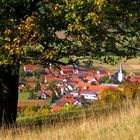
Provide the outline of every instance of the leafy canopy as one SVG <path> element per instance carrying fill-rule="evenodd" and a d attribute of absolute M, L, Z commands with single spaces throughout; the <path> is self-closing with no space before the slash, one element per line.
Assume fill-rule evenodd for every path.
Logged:
<path fill-rule="evenodd" d="M 60 63 L 61 58 L 65 57 L 71 60 L 75 59 L 75 56 L 79 57 L 83 57 L 87 56 L 91 59 L 98 59 L 103 61 L 107 63 L 111 63 L 120 60 L 122 57 L 128 59 L 136 56 L 137 52 L 139 51 L 140 41 L 140 28 L 139 24 L 140 20 L 140 15 L 139 0 L 19 0 L 0 0 L 0 14 L 1 18 L 0 27 L 0 64 L 16 64 L 17 60 L 31 61 L 34 57 L 34 61 Z"/>

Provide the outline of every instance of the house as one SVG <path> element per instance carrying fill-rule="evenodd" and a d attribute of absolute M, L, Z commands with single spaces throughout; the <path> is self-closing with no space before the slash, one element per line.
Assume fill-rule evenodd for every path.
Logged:
<path fill-rule="evenodd" d="M 44 91 L 39 90 L 37 94 L 37 99 L 46 99 L 52 96 L 52 91 L 48 90 Z"/>
<path fill-rule="evenodd" d="M 85 91 L 79 95 L 82 96 L 87 100 L 98 100 L 98 96 L 97 96 L 99 92 L 98 90 L 92 90 L 88 91 Z"/>
<path fill-rule="evenodd" d="M 83 93 L 85 94 L 81 94 L 82 97 L 83 95 L 85 99 L 88 100 L 98 100 L 98 98 L 96 94 L 92 94 L 88 92 Z"/>
<path fill-rule="evenodd" d="M 25 89 L 25 85 L 21 84 L 23 85 L 19 85 L 18 88 L 19 93 L 20 92 L 23 92 Z"/>
<path fill-rule="evenodd" d="M 62 66 L 60 72 L 61 75 L 68 75 L 74 73 L 74 71 L 72 67 L 70 66 Z"/>
<path fill-rule="evenodd" d="M 40 83 L 40 90 L 43 91 L 47 90 L 47 88 L 46 84 L 44 84 Z"/>
<path fill-rule="evenodd" d="M 140 76 L 135 76 L 130 78 L 130 82 L 135 82 L 140 83 Z"/>
<path fill-rule="evenodd" d="M 88 89 L 91 84 L 89 83 L 79 82 L 78 85 L 79 88 L 82 89 Z"/>
<path fill-rule="evenodd" d="M 24 66 L 24 70 L 25 72 L 30 71 L 32 72 L 39 67 L 41 66 L 37 65 L 27 64 L 25 65 Z"/>
<path fill-rule="evenodd" d="M 57 105 L 63 106 L 67 104 L 72 105 L 74 101 L 75 100 L 73 95 L 67 94 L 65 95 L 56 102 L 56 106 Z"/>
<path fill-rule="evenodd" d="M 31 89 L 35 88 L 36 84 L 36 82 L 28 82 L 27 84 L 27 88 L 28 86 L 30 90 Z"/>
<path fill-rule="evenodd" d="M 57 77 L 55 77 L 51 75 L 47 76 L 45 74 L 44 78 L 44 82 L 47 83 L 49 83 L 55 81 L 57 81 Z"/>
<path fill-rule="evenodd" d="M 75 97 L 78 97 L 79 96 L 79 92 L 75 90 L 76 91 L 72 91 L 69 93 Z"/>
<path fill-rule="evenodd" d="M 53 112 L 61 110 L 65 105 L 73 105 L 73 104 L 75 100 L 73 95 L 67 94 L 65 95 L 61 98 L 52 106 L 52 110 Z"/>

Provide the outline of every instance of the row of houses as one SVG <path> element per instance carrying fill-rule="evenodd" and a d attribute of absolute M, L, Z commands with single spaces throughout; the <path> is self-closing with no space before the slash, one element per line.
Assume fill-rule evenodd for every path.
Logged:
<path fill-rule="evenodd" d="M 115 89 L 118 85 L 119 84 L 111 83 L 109 84 L 105 83 L 101 83 L 99 82 L 101 78 L 105 77 L 112 78 L 118 81 L 118 82 L 122 82 L 127 79 L 123 73 L 121 64 L 119 67 L 119 71 L 118 72 L 108 71 L 97 69 L 99 70 L 91 69 L 87 69 L 81 66 L 75 68 L 71 65 L 63 66 L 60 67 L 60 70 L 54 70 L 52 64 L 49 69 L 47 68 L 43 68 L 44 72 L 45 73 L 41 76 L 43 77 L 43 81 L 40 85 L 40 89 L 38 92 L 37 98 L 40 99 L 47 99 L 47 98 L 52 96 L 52 92 L 48 87 L 50 82 L 53 82 L 56 86 L 53 91 L 59 96 L 58 100 L 53 104 L 52 109 L 54 111 L 56 111 L 60 109 L 64 106 L 69 104 L 70 105 L 74 106 L 79 105 L 81 106 L 83 104 L 84 100 L 90 100 L 94 101 L 99 100 L 99 93 L 103 90 L 109 87 L 114 87 Z M 39 67 L 41 66 L 37 65 L 32 65 L 28 64 L 24 66 L 24 69 L 25 73 L 28 72 L 32 72 Z M 27 85 L 31 88 L 35 87 L 36 83 L 37 82 L 31 81 L 33 82 L 28 82 Z M 23 87 L 25 86 L 19 86 L 19 88 Z M 131 81 L 135 81 L 133 76 L 133 80 Z M 139 80 L 140 82 L 140 77 Z"/>

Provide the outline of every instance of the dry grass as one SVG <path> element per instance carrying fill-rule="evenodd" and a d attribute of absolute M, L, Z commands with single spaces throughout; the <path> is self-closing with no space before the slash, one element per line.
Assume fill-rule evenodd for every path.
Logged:
<path fill-rule="evenodd" d="M 41 128 L 32 128 L 32 130 L 29 128 L 23 128 L 7 130 L 1 130 L 0 140 L 139 140 L 140 138 L 140 113 L 139 106 L 135 106 L 130 108 L 129 111 L 120 111 L 117 113 L 110 114 L 109 116 L 102 116 L 98 119 L 94 117 L 89 119 L 85 119 L 77 121 L 70 122 L 65 124 L 63 123 L 58 124 L 60 125 L 50 127 L 46 126 L 42 126 Z"/>

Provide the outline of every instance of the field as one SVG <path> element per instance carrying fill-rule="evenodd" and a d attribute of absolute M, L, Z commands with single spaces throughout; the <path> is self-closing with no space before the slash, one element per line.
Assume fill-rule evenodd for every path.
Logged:
<path fill-rule="evenodd" d="M 99 117 L 83 118 L 82 120 L 78 120 L 65 123 L 61 119 L 59 124 L 55 126 L 52 123 L 52 126 L 43 125 L 42 127 L 37 127 L 27 128 L 29 127 L 22 128 L 18 128 L 6 130 L 1 130 L 0 140 L 4 140 L 28 140 L 58 140 L 114 140 L 139 140 L 140 138 L 140 108 L 139 110 L 140 105 L 135 105 L 137 106 L 131 106 L 129 109 L 124 111 L 122 108 L 120 111 L 115 113 L 111 113 L 106 116 L 102 115 Z"/>
<path fill-rule="evenodd" d="M 121 62 L 123 69 L 128 72 L 134 72 L 139 73 L 140 71 L 140 57 L 136 57 L 138 58 L 134 58 L 130 60 L 128 60 L 124 62 L 124 61 Z M 99 68 L 112 70 L 117 71 L 119 67 L 119 63 L 115 65 L 111 65 L 99 62 L 100 61 L 95 60 L 93 65 L 95 66 L 93 67 Z"/>
<path fill-rule="evenodd" d="M 19 100 L 27 100 L 28 98 L 29 93 L 27 92 L 23 92 L 19 93 L 18 101 Z"/>
<path fill-rule="evenodd" d="M 45 100 L 19 100 L 18 103 L 18 107 L 22 107 L 31 105 L 32 106 L 38 106 L 36 105 L 41 106 L 47 105 L 47 101 Z"/>
<path fill-rule="evenodd" d="M 33 99 L 35 100 L 29 99 L 28 98 L 29 93 L 27 92 L 22 92 L 24 93 L 19 93 L 18 106 L 18 107 L 31 106 L 38 106 L 36 105 L 41 106 L 47 105 L 48 101 L 46 100 L 41 100 Z"/>

